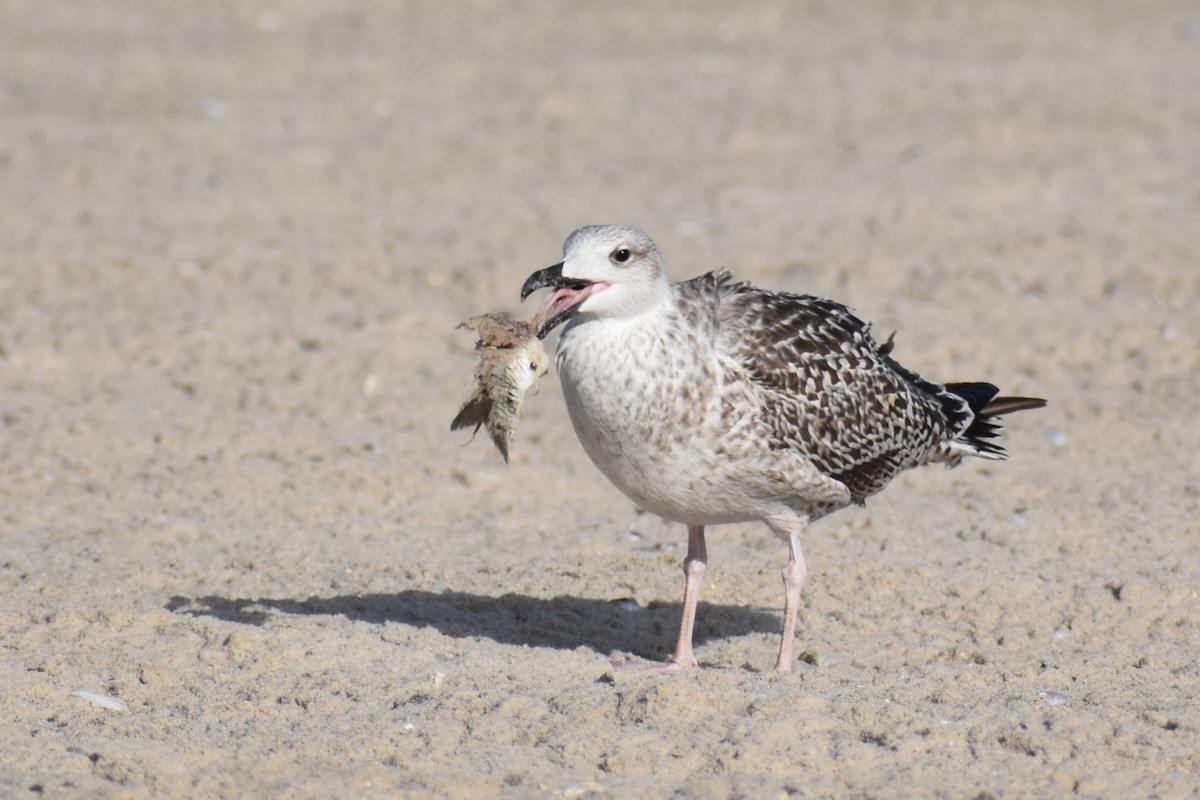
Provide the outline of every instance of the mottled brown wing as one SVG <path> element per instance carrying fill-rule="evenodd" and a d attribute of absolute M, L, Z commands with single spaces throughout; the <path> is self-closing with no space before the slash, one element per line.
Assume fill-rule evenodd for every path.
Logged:
<path fill-rule="evenodd" d="M 771 433 L 771 448 L 797 450 L 812 460 L 824 473 L 845 484 L 857 502 L 883 488 L 899 471 L 934 458 L 971 418 L 964 401 L 898 365 L 889 355 L 890 343 L 881 346 L 870 334 L 870 327 L 843 305 L 815 297 L 770 292 L 726 280 L 721 287 L 719 339 L 722 348 L 763 391 L 760 412 Z"/>

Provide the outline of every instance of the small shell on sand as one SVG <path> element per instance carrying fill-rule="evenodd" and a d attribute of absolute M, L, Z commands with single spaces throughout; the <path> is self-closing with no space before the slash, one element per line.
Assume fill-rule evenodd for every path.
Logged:
<path fill-rule="evenodd" d="M 126 703 L 115 696 L 80 689 L 70 692 L 72 696 L 78 697 L 105 708 L 120 711 L 127 711 L 128 707 Z"/>
<path fill-rule="evenodd" d="M 475 371 L 475 388 L 451 424 L 451 431 L 475 425 L 476 433 L 481 425 L 486 425 L 490 436 L 507 463 L 509 456 L 509 448 L 525 392 L 537 384 L 539 378 L 549 370 L 549 360 L 537 336 L 535 325 L 530 322 L 509 320 L 494 312 L 465 320 L 456 328 L 474 330 L 479 337 L 475 347 L 481 356 Z"/>

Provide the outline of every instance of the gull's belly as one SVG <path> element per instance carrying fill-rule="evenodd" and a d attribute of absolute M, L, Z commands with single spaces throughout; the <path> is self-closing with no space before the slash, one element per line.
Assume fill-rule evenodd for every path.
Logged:
<path fill-rule="evenodd" d="M 713 524 L 758 519 L 762 510 L 744 496 L 744 459 L 729 450 L 721 424 L 717 393 L 701 374 L 672 373 L 669 360 L 643 363 L 656 352 L 626 348 L 609 348 L 597 353 L 572 340 L 567 348 L 560 349 L 559 372 L 567 406 L 577 437 L 594 464 L 618 489 L 643 508 L 665 518 L 691 524 Z"/>

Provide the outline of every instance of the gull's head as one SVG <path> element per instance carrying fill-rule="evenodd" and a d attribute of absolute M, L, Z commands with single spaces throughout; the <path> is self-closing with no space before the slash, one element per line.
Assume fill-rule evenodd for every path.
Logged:
<path fill-rule="evenodd" d="M 539 288 L 551 287 L 552 291 L 543 302 L 535 319 L 539 338 L 544 337 L 557 326 L 577 314 L 586 314 L 601 318 L 632 317 L 644 312 L 670 295 L 670 287 L 657 246 L 645 233 L 629 227 L 614 225 L 599 225 L 580 228 L 568 237 L 563 248 L 563 261 L 531 275 L 522 287 L 521 300 Z"/>

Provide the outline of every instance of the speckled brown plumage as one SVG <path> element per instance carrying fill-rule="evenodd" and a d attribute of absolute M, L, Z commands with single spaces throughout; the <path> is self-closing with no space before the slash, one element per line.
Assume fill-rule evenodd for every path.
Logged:
<path fill-rule="evenodd" d="M 846 485 L 854 502 L 861 502 L 884 487 L 902 470 L 932 462 L 957 464 L 965 452 L 990 458 L 1005 458 L 1003 448 L 966 434 L 976 415 L 963 393 L 926 381 L 891 358 L 892 338 L 882 345 L 871 334 L 870 325 L 857 318 L 847 306 L 812 296 L 767 291 L 745 283 L 735 283 L 727 270 L 719 270 L 678 285 L 679 305 L 714 308 L 718 347 L 727 350 L 733 362 L 732 368 L 763 388 L 760 411 L 770 426 L 769 449 L 799 451 L 812 461 L 822 473 Z M 997 392 L 991 384 L 958 384 L 984 391 Z M 1005 403 L 1018 398 L 998 398 Z"/>
<path fill-rule="evenodd" d="M 593 462 L 620 491 L 651 512 L 689 525 L 684 617 L 674 657 L 660 670 L 694 666 L 690 632 L 706 558 L 704 526 L 759 519 L 790 544 L 785 570 L 785 628 L 776 669 L 789 670 L 796 608 L 805 571 L 799 538 L 809 522 L 880 491 L 902 470 L 930 463 L 957 464 L 965 454 L 998 460 L 1006 455 L 995 442 L 998 415 L 1045 404 L 1034 398 L 996 398 L 997 388 L 988 383 L 935 384 L 902 367 L 892 356 L 892 341 L 876 342 L 868 326 L 843 305 L 811 296 L 772 292 L 737 282 L 723 268 L 682 283 L 669 283 L 656 245 L 643 233 L 623 226 L 592 226 L 575 231 L 564 245 L 564 262 L 530 276 L 521 297 L 545 285 L 553 288 L 538 312 L 539 336 L 566 321 L 555 360 L 576 435 Z"/>

